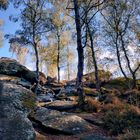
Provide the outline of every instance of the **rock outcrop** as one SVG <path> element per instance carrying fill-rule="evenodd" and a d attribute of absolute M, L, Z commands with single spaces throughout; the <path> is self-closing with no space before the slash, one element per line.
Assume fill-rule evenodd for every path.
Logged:
<path fill-rule="evenodd" d="M 7 58 L 1 58 L 0 61 L 0 140 L 37 140 L 36 133 L 37 135 L 39 131 L 50 134 L 51 131 L 53 134 L 74 135 L 80 134 L 92 130 L 92 126 L 86 120 L 79 116 L 71 113 L 61 112 L 65 111 L 69 112 L 77 109 L 77 93 L 75 85 L 65 85 L 65 83 L 57 83 L 56 79 L 50 77 L 46 78 L 44 74 L 40 72 L 40 81 L 37 92 L 37 96 L 32 92 L 34 88 L 36 82 L 36 73 L 33 71 L 31 71 L 24 66 L 23 66 L 15 60 Z M 45 139 L 45 135 L 43 138 Z"/>
<path fill-rule="evenodd" d="M 26 80 L 32 83 L 35 83 L 36 81 L 36 76 L 35 72 L 31 71 L 24 66 L 17 62 L 16 60 L 8 58 L 1 58 L 0 61 L 0 74 L 8 75 L 10 76 L 14 76 L 25 79 Z"/>
<path fill-rule="evenodd" d="M 8 58 L 1 58 L 0 61 L 0 139 L 3 140 L 35 140 L 35 131 L 30 120 L 29 121 L 28 116 L 32 110 L 33 110 L 36 105 L 36 98 L 34 93 L 30 90 L 33 85 L 36 81 L 36 76 L 35 72 L 31 71 L 17 62 L 18 61 Z"/>
<path fill-rule="evenodd" d="M 29 90 L 19 85 L 14 84 L 5 82 L 0 82 L 0 139 L 3 140 L 35 140 L 35 132 L 32 126 L 32 123 L 29 121 L 28 116 L 31 111 L 35 106 L 35 95 Z"/>

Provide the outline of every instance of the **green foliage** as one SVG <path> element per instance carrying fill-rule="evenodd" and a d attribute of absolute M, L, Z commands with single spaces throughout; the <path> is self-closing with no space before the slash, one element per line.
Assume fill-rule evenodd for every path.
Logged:
<path fill-rule="evenodd" d="M 134 107 L 126 104 L 127 105 L 123 104 L 118 104 L 114 106 L 113 105 L 111 109 L 106 112 L 104 117 L 103 119 L 105 128 L 106 128 L 113 134 L 118 134 L 122 133 L 128 129 L 130 130 L 139 129 L 140 129 L 140 114 L 137 108 Z"/>
<path fill-rule="evenodd" d="M 0 0 L 0 11 L 2 9 L 6 10 L 8 6 L 8 0 Z"/>
<path fill-rule="evenodd" d="M 128 8 L 126 3 L 125 2 L 121 2 L 120 4 L 120 8 L 123 10 L 127 10 L 127 8 Z"/>

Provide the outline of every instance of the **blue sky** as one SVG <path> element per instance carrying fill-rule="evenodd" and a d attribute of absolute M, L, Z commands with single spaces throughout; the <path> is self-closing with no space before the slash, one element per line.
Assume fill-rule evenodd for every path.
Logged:
<path fill-rule="evenodd" d="M 2 32 L 5 34 L 3 35 L 8 34 L 14 34 L 16 30 L 20 28 L 20 24 L 18 23 L 14 23 L 10 21 L 9 20 L 9 16 L 12 15 L 17 15 L 19 11 L 19 10 L 14 8 L 13 5 L 9 5 L 9 8 L 5 11 L 0 11 L 0 20 L 1 18 L 4 22 L 4 24 L 2 28 Z M 10 44 L 9 45 L 8 40 L 4 39 L 3 46 L 4 47 L 0 48 L 0 57 L 12 57 L 12 53 L 9 52 L 9 48 Z"/>

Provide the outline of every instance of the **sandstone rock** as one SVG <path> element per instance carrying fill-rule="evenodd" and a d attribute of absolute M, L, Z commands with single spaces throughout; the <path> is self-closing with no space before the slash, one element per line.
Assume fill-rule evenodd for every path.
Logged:
<path fill-rule="evenodd" d="M 45 94 L 52 93 L 50 94 L 55 95 L 54 91 L 50 88 L 48 88 L 44 86 L 42 86 L 39 84 L 37 92 L 39 96 L 41 94 Z"/>
<path fill-rule="evenodd" d="M 64 86 L 64 84 L 62 83 L 58 83 L 56 80 L 56 78 L 52 78 L 48 76 L 47 79 L 47 81 L 45 85 L 46 88 L 49 88 L 53 90 L 55 94 L 58 94 L 60 91 Z"/>
<path fill-rule="evenodd" d="M 0 74 L 2 74 L 14 76 L 18 77 L 23 78 L 28 81 L 32 83 L 35 83 L 36 81 L 36 76 L 35 72 L 33 72 L 28 69 L 24 66 L 19 63 L 15 60 L 8 58 L 1 58 L 0 61 Z"/>
<path fill-rule="evenodd" d="M 51 102 L 55 100 L 54 95 L 50 93 L 46 94 L 39 94 L 37 97 L 37 101 L 40 102 Z"/>
<path fill-rule="evenodd" d="M 35 121 L 39 123 L 45 127 L 53 130 L 58 131 L 65 134 L 76 134 L 85 132 L 91 130 L 91 128 L 88 122 L 87 122 L 81 118 L 75 115 L 72 115 L 67 113 L 61 112 L 54 110 L 50 110 L 43 107 L 38 107 L 35 113 L 32 117 L 33 117 Z"/>
<path fill-rule="evenodd" d="M 35 95 L 29 90 L 21 86 L 15 84 L 2 82 L 4 83 L 0 83 L 0 139 L 3 140 L 35 140 L 35 133 L 31 123 L 28 119 L 27 117 L 31 111 L 35 106 Z"/>
<path fill-rule="evenodd" d="M 15 84 L 20 85 L 29 89 L 32 87 L 32 84 L 24 79 L 25 78 L 21 78 L 13 76 L 12 76 L 1 74 L 0 75 L 0 81 L 3 82 L 9 82 Z"/>
<path fill-rule="evenodd" d="M 63 100 L 61 99 L 69 100 L 69 97 L 73 96 L 77 96 L 78 94 L 77 95 L 77 90 L 75 86 L 67 85 L 65 86 L 63 87 L 65 88 L 61 88 L 61 89 L 57 95 L 56 94 L 57 99 Z"/>
<path fill-rule="evenodd" d="M 46 105 L 45 106 L 46 108 L 51 109 L 62 111 L 67 111 L 65 110 L 73 109 L 77 106 L 77 102 L 69 101 L 64 101 L 56 100 L 56 101 L 49 103 Z"/>

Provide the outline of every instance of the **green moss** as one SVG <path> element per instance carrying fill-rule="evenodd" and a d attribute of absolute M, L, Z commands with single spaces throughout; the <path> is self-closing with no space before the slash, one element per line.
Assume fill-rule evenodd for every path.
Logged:
<path fill-rule="evenodd" d="M 91 96 L 89 95 L 94 96 L 98 96 L 98 92 L 96 90 L 89 88 L 86 87 L 85 89 L 84 87 L 84 91 L 85 95 L 88 95 Z"/>
<path fill-rule="evenodd" d="M 33 109 L 35 108 L 36 104 L 36 98 L 34 94 L 26 94 L 23 98 L 23 106 L 24 106 L 28 109 L 34 110 Z"/>

